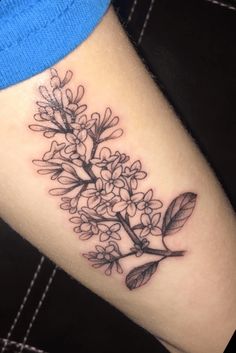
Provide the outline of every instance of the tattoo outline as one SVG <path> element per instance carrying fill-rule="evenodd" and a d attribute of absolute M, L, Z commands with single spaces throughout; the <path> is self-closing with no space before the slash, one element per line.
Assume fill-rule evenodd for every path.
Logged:
<path fill-rule="evenodd" d="M 39 91 L 43 99 L 36 102 L 39 111 L 33 116 L 37 123 L 28 126 L 33 131 L 42 132 L 44 137 L 50 139 L 57 135 L 61 141 L 53 140 L 49 149 L 41 159 L 33 160 L 34 164 L 40 168 L 37 172 L 42 175 L 51 175 L 51 179 L 60 183 L 62 187 L 50 189 L 49 194 L 61 197 L 60 209 L 68 211 L 72 216 L 69 221 L 74 224 L 74 230 L 82 241 L 97 237 L 99 241 L 94 250 L 82 255 L 92 263 L 93 268 L 105 268 L 105 274 L 110 275 L 114 270 L 122 274 L 121 260 L 131 256 L 141 257 L 143 254 L 161 257 L 156 260 L 141 265 L 132 269 L 126 276 L 125 284 L 131 290 L 145 285 L 156 271 L 160 262 L 169 257 L 183 256 L 186 251 L 171 251 L 165 243 L 166 237 L 180 231 L 192 213 L 196 203 L 197 195 L 192 192 L 186 192 L 179 195 L 172 201 L 163 215 L 159 212 L 163 205 L 162 201 L 154 198 L 152 189 L 142 192 L 138 191 L 139 182 L 147 177 L 147 173 L 142 170 L 141 160 L 130 162 L 130 157 L 118 151 L 113 153 L 107 146 L 99 146 L 105 142 L 121 137 L 123 130 L 117 127 L 119 120 L 118 116 L 113 116 L 110 107 L 106 108 L 103 117 L 96 111 L 88 117 L 86 104 L 82 101 L 85 91 L 83 86 L 79 85 L 75 94 L 67 86 L 73 75 L 69 69 L 62 80 L 55 68 L 51 68 L 50 90 L 45 86 L 40 86 Z M 133 244 L 126 253 L 121 251 L 119 243 L 122 238 L 120 233 L 121 228 Z M 160 237 L 164 249 L 152 248 L 149 240 L 151 236 Z M 86 202 L 86 206 L 80 207 L 81 200 Z M 138 216 L 139 222 L 133 222 Z"/>

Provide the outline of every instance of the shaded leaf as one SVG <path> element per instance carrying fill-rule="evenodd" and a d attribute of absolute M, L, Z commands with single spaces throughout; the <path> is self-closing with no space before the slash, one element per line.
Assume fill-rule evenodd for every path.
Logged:
<path fill-rule="evenodd" d="M 193 212 L 196 202 L 197 195 L 193 193 L 189 192 L 180 195 L 172 201 L 167 210 L 165 214 L 162 226 L 162 232 L 163 236 L 173 234 L 179 231 L 184 225 Z"/>
<path fill-rule="evenodd" d="M 153 261 L 140 266 L 135 268 L 129 272 L 129 273 L 126 277 L 126 284 L 129 289 L 132 290 L 146 284 L 150 279 L 152 276 L 156 271 L 158 265 L 158 261 Z"/>

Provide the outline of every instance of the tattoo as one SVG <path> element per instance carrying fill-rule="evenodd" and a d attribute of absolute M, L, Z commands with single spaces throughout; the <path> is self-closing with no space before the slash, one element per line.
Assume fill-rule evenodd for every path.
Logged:
<path fill-rule="evenodd" d="M 166 237 L 180 231 L 192 213 L 195 206 L 197 195 L 191 192 L 182 193 L 173 200 L 164 212 L 160 212 L 163 205 L 162 201 L 154 197 L 152 188 L 144 192 L 138 191 L 140 182 L 148 176 L 142 169 L 141 160 L 130 162 L 130 157 L 118 151 L 113 152 L 106 146 L 106 142 L 118 138 L 123 134 L 123 130 L 117 127 L 119 120 L 118 116 L 113 116 L 110 108 L 106 108 L 103 116 L 96 112 L 91 114 L 87 113 L 87 105 L 83 103 L 84 87 L 79 85 L 75 94 L 67 87 L 72 77 L 72 71 L 67 71 L 63 80 L 59 76 L 57 70 L 51 68 L 50 88 L 41 85 L 39 89 L 42 99 L 37 102 L 38 113 L 33 116 L 37 123 L 29 126 L 31 130 L 41 132 L 48 139 L 56 137 L 51 143 L 50 149 L 38 160 L 32 160 L 39 168 L 37 173 L 50 175 L 52 180 L 58 181 L 62 186 L 49 190 L 50 195 L 61 196 L 61 209 L 65 210 L 74 216 L 70 218 L 70 222 L 74 224 L 74 230 L 82 240 L 96 238 L 98 243 L 93 251 L 83 254 L 92 264 L 94 268 L 103 268 L 106 275 L 110 275 L 114 271 L 123 274 L 122 263 L 130 257 L 144 258 L 152 256 L 152 260 L 132 269 L 127 275 L 125 282 L 127 287 L 132 290 L 146 284 L 156 271 L 161 261 L 170 257 L 184 256 L 185 251 L 171 251 L 166 244 Z M 160 239 L 160 248 L 151 247 L 153 239 Z M 130 241 L 121 242 L 125 238 Z"/>

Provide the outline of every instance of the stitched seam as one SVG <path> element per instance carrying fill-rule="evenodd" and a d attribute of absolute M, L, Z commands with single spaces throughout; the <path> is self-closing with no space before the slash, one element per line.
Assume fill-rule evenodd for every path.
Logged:
<path fill-rule="evenodd" d="M 34 322 L 45 299 L 52 282 L 57 270 L 57 266 L 55 266 L 49 279 L 43 293 L 35 310 L 32 318 L 30 322 L 27 330 L 23 339 L 23 340 L 19 353 L 22 353 L 25 347 L 26 347 L 25 345 L 28 338 Z"/>
<path fill-rule="evenodd" d="M 138 2 L 138 0 L 134 0 L 131 8 L 130 11 L 127 21 L 127 25 L 132 19 L 132 17 L 133 15 Z"/>
<path fill-rule="evenodd" d="M 147 12 L 144 22 L 143 26 L 142 27 L 138 41 L 138 45 L 140 45 L 142 40 L 147 26 L 149 21 L 152 10 L 154 6 L 155 0 L 151 0 L 150 5 Z"/>
<path fill-rule="evenodd" d="M 7 346 L 7 342 L 10 338 L 15 327 L 19 319 L 27 301 L 33 287 L 38 276 L 45 258 L 46 257 L 42 256 L 37 267 L 32 279 L 27 290 L 19 309 L 8 332 L 6 339 L 3 346 L 1 350 L 1 353 L 4 353 Z"/>
<path fill-rule="evenodd" d="M 18 18 L 29 10 L 30 10 L 36 6 L 34 5 L 37 5 L 44 0 L 37 0 L 37 3 L 32 3 L 34 4 L 29 5 L 21 10 L 21 11 L 14 14 L 11 18 L 7 18 L 1 21 L 1 25 L 4 25 L 10 23 L 17 18 Z"/>
<path fill-rule="evenodd" d="M 236 7 L 233 6 L 219 1 L 217 0 L 204 0 L 206 1 L 216 5 L 218 5 L 222 7 L 226 8 L 230 10 L 236 11 Z"/>
<path fill-rule="evenodd" d="M 15 341 L 9 340 L 2 338 L 0 338 L 0 342 L 1 342 L 5 343 L 7 340 L 7 344 L 8 346 L 12 345 L 10 346 L 15 346 L 16 348 L 20 348 L 22 345 L 22 343 L 19 343 Z M 25 345 L 25 349 L 26 349 L 32 352 L 37 353 L 48 353 L 45 351 L 41 350 L 29 345 Z"/>
<path fill-rule="evenodd" d="M 44 24 L 45 25 L 37 28 L 34 28 L 34 30 L 29 32 L 27 35 L 20 38 L 15 42 L 10 43 L 10 44 L 5 46 L 5 47 L 0 48 L 0 52 L 2 52 L 14 46 L 14 44 L 20 45 L 19 44 L 22 42 L 27 39 L 32 35 L 38 32 L 43 29 L 47 28 L 47 27 L 55 22 L 68 12 L 70 8 L 74 5 L 75 1 L 76 0 L 72 0 L 66 7 L 63 11 L 60 12 L 57 16 L 53 18 L 49 21 Z"/>

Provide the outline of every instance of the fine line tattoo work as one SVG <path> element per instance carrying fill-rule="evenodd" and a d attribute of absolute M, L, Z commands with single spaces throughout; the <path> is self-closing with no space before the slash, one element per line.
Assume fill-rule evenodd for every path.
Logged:
<path fill-rule="evenodd" d="M 37 102 L 38 112 L 33 116 L 37 123 L 29 126 L 32 131 L 43 132 L 43 136 L 50 139 L 56 136 L 58 140 L 53 140 L 49 149 L 40 160 L 33 160 L 34 164 L 39 167 L 38 173 L 51 175 L 51 179 L 61 183 L 62 187 L 50 189 L 49 194 L 62 197 L 60 208 L 67 211 L 74 216 L 69 219 L 75 225 L 74 230 L 82 240 L 97 239 L 98 243 L 93 250 L 83 254 L 92 264 L 94 268 L 103 267 L 106 275 L 111 275 L 112 271 L 123 273 L 122 262 L 132 257 L 152 256 L 152 260 L 132 269 L 126 276 L 125 284 L 131 290 L 146 284 L 155 272 L 161 261 L 170 257 L 183 256 L 185 251 L 171 251 L 166 244 L 166 237 L 180 231 L 194 210 L 197 194 L 190 192 L 185 192 L 174 198 L 165 212 L 160 211 L 163 205 L 161 201 L 154 197 L 152 189 L 142 192 L 138 191 L 138 183 L 148 175 L 142 169 L 141 161 L 130 162 L 130 157 L 118 151 L 113 152 L 106 146 L 106 142 L 118 138 L 123 134 L 123 130 L 117 127 L 119 120 L 118 116 L 113 116 L 110 107 L 106 108 L 103 116 L 96 112 L 87 114 L 87 105 L 82 102 L 84 94 L 84 87 L 79 85 L 75 94 L 70 88 L 66 88 L 72 77 L 73 73 L 69 69 L 62 80 L 59 76 L 57 71 L 52 67 L 49 87 L 40 86 L 39 91 L 43 99 Z M 157 238 L 161 240 L 161 245 L 157 248 L 151 246 L 152 239 Z M 123 237 L 127 238 L 125 244 L 130 243 L 124 251 Z"/>

